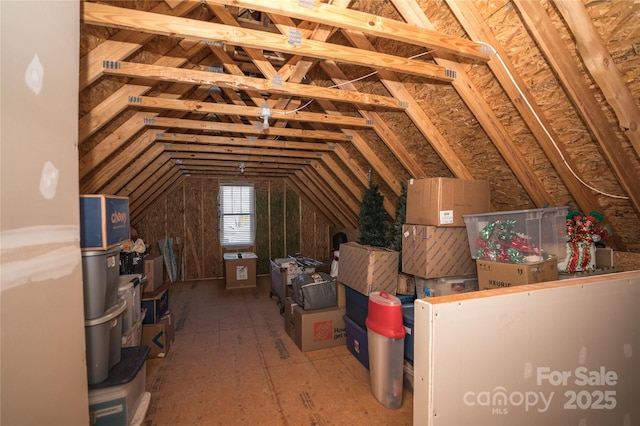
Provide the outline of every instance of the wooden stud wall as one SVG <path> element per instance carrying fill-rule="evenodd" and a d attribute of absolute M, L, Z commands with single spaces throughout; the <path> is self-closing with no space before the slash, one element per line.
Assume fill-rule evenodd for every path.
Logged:
<path fill-rule="evenodd" d="M 176 261 L 180 262 L 179 253 L 183 253 L 182 265 L 178 265 L 178 277 L 185 280 L 218 278 L 224 276 L 223 251 L 219 243 L 217 200 L 219 185 L 223 179 L 191 176 L 181 179 L 131 224 L 141 238 L 151 246 L 151 254 L 160 255 L 158 241 L 172 237 Z M 258 255 L 258 274 L 269 274 L 269 259 L 299 254 L 322 261 L 329 265 L 331 253 L 328 221 L 300 198 L 297 193 L 287 186 L 283 180 L 255 180 L 256 198 L 257 228 L 255 246 L 249 249 Z"/>

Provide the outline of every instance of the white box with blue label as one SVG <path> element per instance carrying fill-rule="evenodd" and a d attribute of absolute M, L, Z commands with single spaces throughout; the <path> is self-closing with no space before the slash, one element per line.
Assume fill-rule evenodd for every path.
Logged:
<path fill-rule="evenodd" d="M 122 242 L 130 239 L 130 230 L 129 201 L 128 197 L 122 197 L 100 194 L 92 194 L 88 195 L 80 195 L 80 222 L 81 246 L 82 250 L 106 250 L 113 247 Z"/>

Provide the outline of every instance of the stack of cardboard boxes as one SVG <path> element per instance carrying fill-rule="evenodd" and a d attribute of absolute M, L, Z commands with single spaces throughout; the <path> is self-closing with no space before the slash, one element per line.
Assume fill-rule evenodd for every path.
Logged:
<path fill-rule="evenodd" d="M 398 279 L 399 259 L 399 252 L 388 249 L 363 245 L 353 242 L 348 242 L 340 244 L 340 264 L 338 272 L 338 287 L 344 291 L 346 311 L 344 317 L 346 332 L 346 342 L 348 350 L 367 368 L 369 368 L 369 357 L 367 331 L 365 323 L 368 312 L 369 295 L 375 291 L 385 291 L 390 294 L 396 295 Z M 415 296 L 409 295 L 408 299 L 412 301 Z M 403 295 L 398 296 L 403 302 Z M 404 301 L 408 298 L 404 295 Z"/>
<path fill-rule="evenodd" d="M 166 357 L 174 337 L 174 326 L 169 308 L 169 290 L 170 281 L 164 282 L 163 277 L 163 256 L 147 256 L 144 260 L 144 271 L 147 278 L 142 296 L 142 307 L 145 313 L 142 323 L 142 343 L 150 346 L 149 358 Z"/>
<path fill-rule="evenodd" d="M 417 298 L 438 296 L 477 290 L 477 275 L 476 264 L 470 253 L 466 226 L 463 216 L 489 211 L 490 207 L 489 183 L 485 181 L 472 181 L 449 178 L 410 179 L 407 189 L 406 222 L 403 226 L 402 245 L 402 272 L 414 276 Z"/>

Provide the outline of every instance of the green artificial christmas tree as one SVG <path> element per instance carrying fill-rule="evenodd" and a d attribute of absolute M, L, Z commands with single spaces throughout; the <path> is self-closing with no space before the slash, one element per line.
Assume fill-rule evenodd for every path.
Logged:
<path fill-rule="evenodd" d="M 389 228 L 389 234 L 388 238 L 389 244 L 388 248 L 395 251 L 399 252 L 399 271 L 401 270 L 402 260 L 402 227 L 406 220 L 406 209 L 407 187 L 406 182 L 401 182 L 401 194 L 397 201 L 396 208 L 396 218 L 392 227 Z"/>
<path fill-rule="evenodd" d="M 386 217 L 386 213 L 383 206 L 383 198 L 379 191 L 377 186 L 369 178 L 369 187 L 365 192 L 363 196 L 363 200 L 361 204 L 359 221 L 360 231 L 360 244 L 381 247 L 387 247 L 387 232 L 388 227 Z"/>

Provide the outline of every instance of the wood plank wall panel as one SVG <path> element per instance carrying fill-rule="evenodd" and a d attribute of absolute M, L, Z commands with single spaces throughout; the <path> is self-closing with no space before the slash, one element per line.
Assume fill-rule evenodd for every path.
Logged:
<path fill-rule="evenodd" d="M 217 200 L 220 181 L 215 178 L 185 177 L 131 224 L 147 244 L 151 245 L 153 255 L 160 254 L 158 241 L 169 237 L 174 239 L 174 252 L 178 253 L 177 239 L 183 240 L 184 266 L 183 277 L 188 280 L 224 277 L 223 251 L 219 243 Z M 270 269 L 269 259 L 299 253 L 318 260 L 329 261 L 329 224 L 308 205 L 303 203 L 295 190 L 285 189 L 284 180 L 258 180 L 254 182 L 256 190 L 257 230 L 255 247 L 249 248 L 259 256 L 258 274 L 268 274 Z"/>
<path fill-rule="evenodd" d="M 269 206 L 270 216 L 270 224 L 269 228 L 271 237 L 270 238 L 270 249 L 271 257 L 284 257 L 288 254 L 293 254 L 286 252 L 285 245 L 285 202 L 283 181 L 278 183 L 273 183 L 270 187 L 270 202 Z"/>
<path fill-rule="evenodd" d="M 159 239 L 171 238 L 173 243 L 172 246 L 176 259 L 177 269 L 177 276 L 182 276 L 186 271 L 184 261 L 187 258 L 184 255 L 182 263 L 179 258 L 179 253 L 181 249 L 184 254 L 185 243 L 185 233 L 184 188 L 184 183 L 173 187 L 167 194 L 165 204 L 165 229 L 163 234 L 159 235 L 156 241 L 156 246 Z M 177 245 L 181 241 L 181 248 Z"/>
<path fill-rule="evenodd" d="M 285 208 L 285 222 L 286 226 L 285 239 L 285 247 L 286 253 L 292 254 L 300 252 L 300 206 L 301 200 L 297 193 L 291 189 L 287 188 L 285 192 L 285 199 L 286 203 Z"/>
<path fill-rule="evenodd" d="M 330 263 L 330 257 L 331 253 L 329 239 L 329 224 L 325 220 L 306 204 L 301 203 L 300 227 L 300 252 L 304 255 L 326 263 Z"/>
<path fill-rule="evenodd" d="M 203 203 L 202 182 L 202 178 L 188 178 L 184 180 L 185 204 L 184 202 L 185 222 L 185 233 L 184 237 L 185 245 L 185 279 L 194 279 L 203 278 L 202 272 L 203 260 L 203 244 L 205 228 L 202 218 L 203 216 Z M 176 209 L 180 206 L 168 206 L 173 213 L 177 213 Z M 193 253 L 197 254 L 194 257 Z"/>
<path fill-rule="evenodd" d="M 203 186 L 202 190 L 203 200 L 203 215 L 202 213 L 203 226 L 202 269 L 204 277 L 219 276 L 223 273 L 221 268 L 222 260 L 222 253 L 220 249 L 219 238 L 219 223 L 218 202 L 219 186 L 218 179 L 214 178 L 203 178 Z"/>
<path fill-rule="evenodd" d="M 255 194 L 256 198 L 256 230 L 255 252 L 258 257 L 258 273 L 266 273 L 270 271 L 269 259 L 276 256 L 272 255 L 270 239 L 273 232 L 270 222 L 270 207 L 269 202 L 270 192 L 268 183 L 265 185 L 257 185 Z"/>

